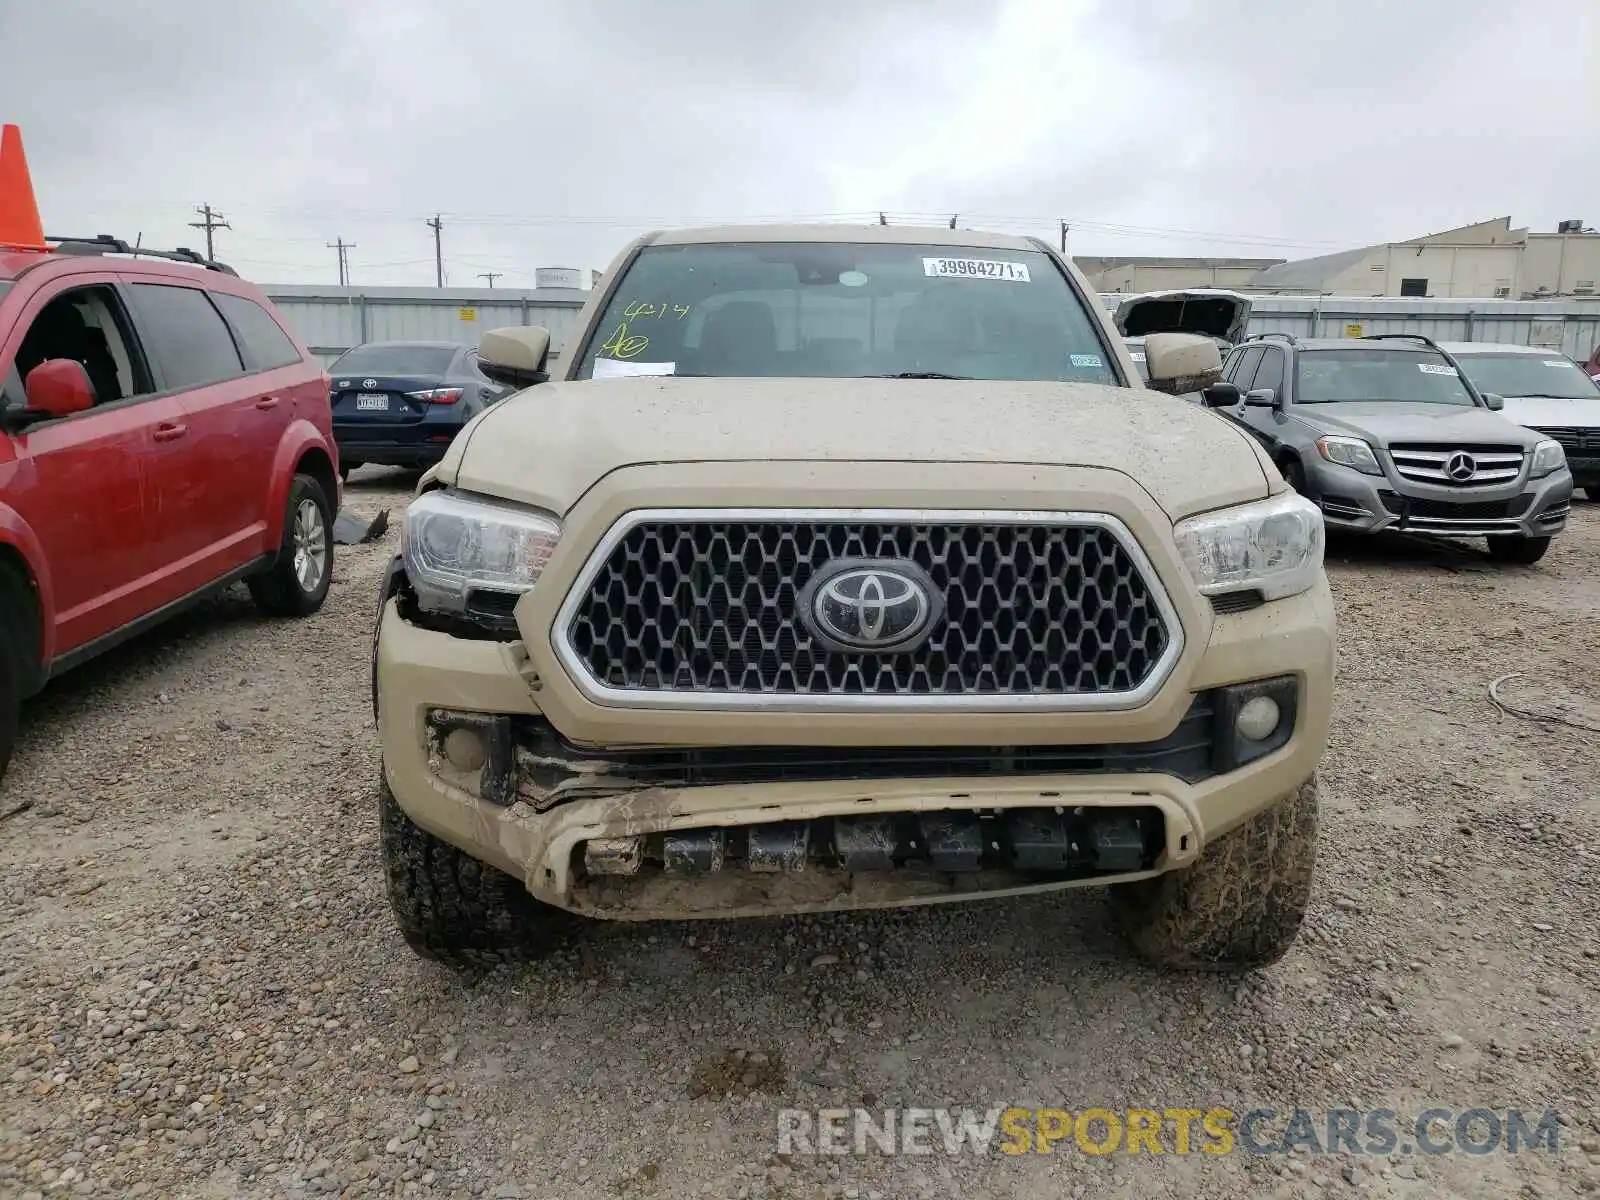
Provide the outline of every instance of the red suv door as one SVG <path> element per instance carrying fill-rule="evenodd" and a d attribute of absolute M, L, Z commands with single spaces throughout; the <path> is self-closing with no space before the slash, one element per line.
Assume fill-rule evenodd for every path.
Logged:
<path fill-rule="evenodd" d="M 51 631 L 46 640 L 54 657 L 64 656 L 160 607 L 163 602 L 158 514 L 150 508 L 152 464 L 166 441 L 163 431 L 183 421 L 178 400 L 157 395 L 140 345 L 110 274 L 87 272 L 44 282 L 28 300 L 0 343 L 0 372 L 6 409 L 24 407 L 26 373 L 48 358 L 71 358 L 83 364 L 97 393 L 94 408 L 7 434 L 10 463 L 0 465 L 0 494 L 37 540 L 52 594 Z"/>
<path fill-rule="evenodd" d="M 141 273 L 123 277 L 158 386 L 174 396 L 184 416 L 173 450 L 159 466 L 155 500 L 162 517 L 162 549 L 179 595 L 199 589 L 256 557 L 261 551 L 265 491 L 275 439 L 258 436 L 253 386 L 228 326 L 193 273 L 167 278 Z"/>

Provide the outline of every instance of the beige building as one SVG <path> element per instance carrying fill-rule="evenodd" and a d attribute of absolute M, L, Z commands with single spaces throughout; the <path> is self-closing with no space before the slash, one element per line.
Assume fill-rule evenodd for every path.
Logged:
<path fill-rule="evenodd" d="M 1278 294 L 1361 296 L 1409 296 L 1443 298 L 1527 298 L 1595 295 L 1600 275 L 1600 234 L 1582 231 L 1581 222 L 1566 222 L 1561 233 L 1532 233 L 1526 228 L 1513 229 L 1508 216 L 1401 242 L 1372 246 L 1265 267 L 1245 286 L 1245 290 Z"/>
<path fill-rule="evenodd" d="M 1234 289 L 1247 288 L 1261 270 L 1285 262 L 1278 259 L 1074 256 L 1074 260 L 1096 291 L 1103 293 L 1123 292 L 1128 293 L 1207 287 Z"/>

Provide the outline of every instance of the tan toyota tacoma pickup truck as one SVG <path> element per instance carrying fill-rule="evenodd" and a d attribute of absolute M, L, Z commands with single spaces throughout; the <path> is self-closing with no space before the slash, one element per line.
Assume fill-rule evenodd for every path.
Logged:
<path fill-rule="evenodd" d="M 547 330 L 495 329 L 480 342 L 484 370 L 526 388 L 474 419 L 420 484 L 379 599 L 372 688 L 384 759 L 378 802 L 390 897 L 403 935 L 419 953 L 470 972 L 540 951 L 579 915 L 621 919 L 726 917 L 936 903 L 1106 885 L 1135 950 L 1161 966 L 1241 970 L 1275 961 L 1294 941 L 1308 899 L 1318 826 L 1315 769 L 1326 744 L 1336 641 L 1319 518 L 1243 431 L 1209 410 L 1143 387 L 1120 338 L 1076 268 L 1036 239 L 947 230 L 827 227 L 703 229 L 646 236 L 624 250 L 580 314 L 550 380 Z M 1212 340 L 1162 332 L 1144 346 L 1153 383 L 1217 371 Z"/>

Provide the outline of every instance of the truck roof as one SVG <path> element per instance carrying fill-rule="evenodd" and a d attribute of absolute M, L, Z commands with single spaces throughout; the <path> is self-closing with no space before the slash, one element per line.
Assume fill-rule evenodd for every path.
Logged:
<path fill-rule="evenodd" d="M 983 231 L 899 225 L 819 223 L 787 225 L 778 224 L 714 226 L 658 231 L 646 238 L 646 245 L 676 245 L 754 242 L 793 242 L 887 244 L 925 244 L 1016 251 L 1038 251 L 1043 244 L 1029 237 Z"/>

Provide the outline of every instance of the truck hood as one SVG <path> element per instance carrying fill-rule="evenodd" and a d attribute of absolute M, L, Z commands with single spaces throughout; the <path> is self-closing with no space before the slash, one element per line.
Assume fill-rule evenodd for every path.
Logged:
<path fill-rule="evenodd" d="M 1116 327 L 1126 337 L 1141 337 L 1160 332 L 1186 333 L 1207 336 L 1232 344 L 1238 342 L 1244 335 L 1252 308 L 1252 300 L 1243 294 L 1221 289 L 1191 289 L 1162 291 L 1132 295 L 1120 301 L 1114 315 Z"/>
<path fill-rule="evenodd" d="M 1295 405 L 1292 412 L 1301 422 L 1324 431 L 1351 434 L 1382 445 L 1439 442 L 1519 445 L 1527 448 L 1539 441 L 1538 436 L 1496 412 L 1477 407 L 1422 403 L 1364 402 Z"/>
<path fill-rule="evenodd" d="M 648 464 L 729 461 L 983 462 L 1099 467 L 1120 471 L 1142 486 L 1172 519 L 1268 496 L 1272 486 L 1249 436 L 1224 418 L 1166 395 L 1140 389 L 1069 383 L 858 379 L 712 379 L 655 377 L 550 383 L 530 388 L 484 412 L 456 439 L 435 476 L 444 483 L 565 514 L 599 479 L 620 468 Z"/>
<path fill-rule="evenodd" d="M 1521 425 L 1545 428 L 1600 428 L 1600 399 L 1590 398 L 1514 397 L 1506 396 L 1502 415 Z"/>

